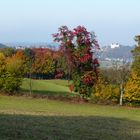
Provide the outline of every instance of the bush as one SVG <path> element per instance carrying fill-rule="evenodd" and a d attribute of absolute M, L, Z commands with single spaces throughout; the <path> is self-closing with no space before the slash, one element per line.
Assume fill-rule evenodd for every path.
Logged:
<path fill-rule="evenodd" d="M 126 88 L 124 97 L 125 103 L 133 106 L 140 105 L 140 78 L 137 76 L 132 75 L 134 76 L 128 80 L 130 81 L 127 82 L 125 89 Z"/>
<path fill-rule="evenodd" d="M 17 53 L 13 55 L 10 57 L 5 57 L 1 52 L 0 55 L 0 91 L 8 93 L 13 94 L 19 90 L 22 83 L 22 81 L 24 73 L 24 62 L 20 55 L 18 54 L 20 53 Z"/>
<path fill-rule="evenodd" d="M 4 79 L 2 91 L 6 92 L 7 93 L 13 94 L 19 90 L 22 83 L 22 78 L 18 78 L 18 77 L 10 73 L 6 73 Z"/>
<path fill-rule="evenodd" d="M 93 94 L 91 100 L 92 102 L 96 103 L 111 104 L 118 104 L 119 102 L 120 94 L 120 90 L 118 85 L 113 85 L 109 84 L 109 85 L 102 84 L 98 84 L 98 86 L 97 84 L 93 90 Z"/>

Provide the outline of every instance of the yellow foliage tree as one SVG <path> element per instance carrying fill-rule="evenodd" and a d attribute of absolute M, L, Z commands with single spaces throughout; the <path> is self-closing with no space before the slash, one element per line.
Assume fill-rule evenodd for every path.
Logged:
<path fill-rule="evenodd" d="M 125 90 L 126 88 L 125 92 L 125 96 L 124 97 L 125 101 L 129 102 L 131 104 L 135 104 L 140 105 L 140 35 L 138 36 L 136 36 L 135 39 L 137 42 L 138 43 L 135 48 L 132 52 L 134 59 L 131 69 L 131 76 L 129 80 L 126 85 Z"/>

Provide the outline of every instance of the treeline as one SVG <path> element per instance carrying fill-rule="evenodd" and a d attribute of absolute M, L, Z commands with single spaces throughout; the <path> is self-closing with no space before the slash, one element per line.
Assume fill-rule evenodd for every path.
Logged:
<path fill-rule="evenodd" d="M 32 48 L 30 49 L 28 48 L 24 50 L 16 50 L 12 48 L 3 48 L 5 49 L 0 49 L 0 91 L 5 92 L 7 92 L 13 94 L 20 89 L 20 87 L 22 83 L 23 78 L 43 79 L 65 78 L 66 80 L 68 77 L 68 71 L 66 67 L 66 62 L 64 59 L 63 54 L 58 51 L 55 51 L 51 49 L 45 48 Z"/>

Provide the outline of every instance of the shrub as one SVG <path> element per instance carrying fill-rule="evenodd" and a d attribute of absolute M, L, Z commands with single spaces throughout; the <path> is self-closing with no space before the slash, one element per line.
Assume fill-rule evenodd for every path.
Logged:
<path fill-rule="evenodd" d="M 103 84 L 97 84 L 93 90 L 93 93 L 91 101 L 95 103 L 98 103 L 111 104 L 109 103 L 114 104 L 118 104 L 119 102 L 120 94 L 120 90 L 118 85 L 114 85 L 110 84 L 107 85 Z"/>
<path fill-rule="evenodd" d="M 10 57 L 6 57 L 2 54 L 0 54 L 0 91 L 2 91 L 8 93 L 13 94 L 20 89 L 20 85 L 21 85 L 24 74 L 24 61 L 22 55 L 19 55 L 19 53 L 15 53 L 17 54 L 14 54 Z"/>
<path fill-rule="evenodd" d="M 22 83 L 22 78 L 19 77 L 19 78 L 13 74 L 9 73 L 6 73 L 4 79 L 3 85 L 3 89 L 2 90 L 7 93 L 13 94 L 19 90 Z"/>
<path fill-rule="evenodd" d="M 140 78 L 138 76 L 134 76 L 134 75 L 133 73 L 132 78 L 131 77 L 127 83 L 125 89 L 126 87 L 124 98 L 126 104 L 133 105 L 140 105 Z"/>

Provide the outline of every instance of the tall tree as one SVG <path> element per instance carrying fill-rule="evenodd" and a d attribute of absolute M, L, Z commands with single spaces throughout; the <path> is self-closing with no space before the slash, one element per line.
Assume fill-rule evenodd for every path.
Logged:
<path fill-rule="evenodd" d="M 58 33 L 53 35 L 54 39 L 54 41 L 60 42 L 60 49 L 63 53 L 65 57 L 67 62 L 67 66 L 69 71 L 69 76 L 72 72 L 72 79 L 74 82 L 75 89 L 78 91 L 83 98 L 87 98 L 90 97 L 91 93 L 91 90 L 96 81 L 98 76 L 98 72 L 97 68 L 99 65 L 99 64 L 98 60 L 94 57 L 92 52 L 93 52 L 97 49 L 99 49 L 99 47 L 98 43 L 95 38 L 95 35 L 88 32 L 86 28 L 82 26 L 79 26 L 73 29 L 74 30 L 69 30 L 67 26 L 63 26 L 59 28 L 59 32 Z"/>
<path fill-rule="evenodd" d="M 140 35 L 139 35 L 135 37 L 135 42 L 136 40 L 137 44 L 133 51 L 132 50 L 133 57 L 133 61 L 131 69 L 131 76 L 126 86 L 125 100 L 133 104 L 139 104 L 140 106 Z"/>

